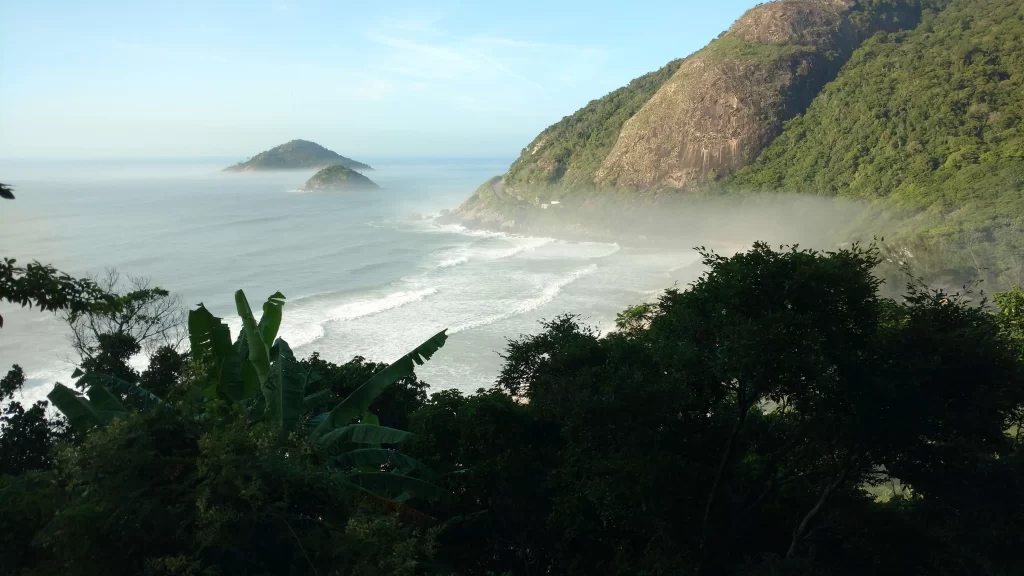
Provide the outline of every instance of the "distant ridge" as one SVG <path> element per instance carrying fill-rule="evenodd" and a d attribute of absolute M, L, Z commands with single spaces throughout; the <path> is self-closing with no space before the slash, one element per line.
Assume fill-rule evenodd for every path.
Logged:
<path fill-rule="evenodd" d="M 314 142 L 297 139 L 260 153 L 246 161 L 227 167 L 224 171 L 236 172 L 247 171 L 265 171 L 319 168 L 331 165 L 338 165 L 357 170 L 373 170 L 370 166 L 340 155 Z"/>

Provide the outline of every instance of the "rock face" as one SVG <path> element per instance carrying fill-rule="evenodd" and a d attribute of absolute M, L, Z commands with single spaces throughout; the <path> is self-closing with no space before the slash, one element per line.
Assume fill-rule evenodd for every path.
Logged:
<path fill-rule="evenodd" d="M 329 191 L 360 190 L 379 189 L 378 185 L 365 176 L 347 167 L 340 165 L 333 165 L 322 169 L 307 180 L 302 189 L 308 191 Z"/>
<path fill-rule="evenodd" d="M 340 165 L 348 168 L 362 170 L 373 170 L 370 166 L 345 157 L 323 147 L 316 143 L 304 140 L 293 140 L 269 150 L 260 153 L 248 160 L 226 168 L 225 171 L 264 171 L 318 168 L 331 165 Z"/>
<path fill-rule="evenodd" d="M 678 70 L 623 127 L 611 152 L 605 158 L 594 179 L 600 184 L 641 188 L 682 188 L 716 179 L 748 165 L 781 132 L 783 122 L 804 111 L 823 86 L 832 79 L 862 41 L 879 30 L 895 30 L 916 24 L 919 14 L 909 3 L 868 10 L 853 0 L 781 0 L 752 8 L 723 35 L 684 61 Z"/>
<path fill-rule="evenodd" d="M 503 184 L 512 189 L 554 184 L 571 185 L 592 183 L 596 172 L 604 158 L 612 148 L 624 123 L 644 105 L 655 93 L 679 68 L 681 60 L 674 60 L 660 69 L 633 80 L 628 85 L 590 102 L 585 107 L 547 128 L 531 142 L 505 175 Z"/>
<path fill-rule="evenodd" d="M 828 81 L 832 80 L 861 43 L 876 32 L 915 28 L 921 17 L 920 0 L 779 0 L 752 8 L 716 40 L 684 60 L 676 60 L 587 105 L 541 132 L 522 152 L 499 183 L 483 187 L 462 207 L 461 212 L 507 208 L 507 204 L 574 191 L 582 198 L 612 187 L 653 190 L 685 188 L 722 178 L 751 163 L 780 132 L 785 121 L 803 112 Z"/>

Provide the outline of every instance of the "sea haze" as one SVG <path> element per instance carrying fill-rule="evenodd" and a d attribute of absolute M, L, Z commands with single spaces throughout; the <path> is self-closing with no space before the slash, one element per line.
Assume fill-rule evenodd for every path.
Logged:
<path fill-rule="evenodd" d="M 126 274 L 149 276 L 155 284 L 180 294 L 190 306 L 201 302 L 228 321 L 235 335 L 240 325 L 234 313 L 233 292 L 242 287 L 254 308 L 278 289 L 288 297 L 281 334 L 301 358 L 317 350 L 327 361 L 344 362 L 356 355 L 389 362 L 441 329 L 449 328 L 449 343 L 418 372 L 435 390 L 453 387 L 468 391 L 493 384 L 507 338 L 539 331 L 539 321 L 565 312 L 579 314 L 584 321 L 602 330 L 612 329 L 615 313 L 628 305 L 652 299 L 660 290 L 693 279 L 697 255 L 687 246 L 653 250 L 612 243 L 586 243 L 472 230 L 435 221 L 436 213 L 455 207 L 486 179 L 507 169 L 509 160 L 362 159 L 378 169 L 367 173 L 383 190 L 340 193 L 303 193 L 296 191 L 313 172 L 222 174 L 218 169 L 233 161 L 91 162 L 0 161 L 1 180 L 15 185 L 16 201 L 0 202 L 0 245 L 5 256 L 50 263 L 74 275 L 96 274 L 111 266 Z M 5 323 L 0 332 L 0 372 L 18 362 L 30 376 L 26 399 L 42 398 L 56 380 L 68 381 L 73 370 L 65 325 L 53 315 L 0 302 Z"/>

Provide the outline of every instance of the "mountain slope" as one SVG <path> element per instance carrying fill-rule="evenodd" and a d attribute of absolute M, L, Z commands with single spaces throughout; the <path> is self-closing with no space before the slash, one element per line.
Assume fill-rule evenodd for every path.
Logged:
<path fill-rule="evenodd" d="M 304 140 L 294 140 L 260 153 L 248 160 L 226 168 L 225 171 L 240 171 L 283 170 L 317 168 L 337 164 L 353 169 L 370 170 L 370 166 L 345 157 L 323 147 L 316 143 Z"/>
<path fill-rule="evenodd" d="M 894 30 L 915 26 L 922 12 L 919 0 L 780 0 L 753 8 L 710 45 L 683 60 L 677 60 L 588 105 L 545 130 L 523 152 L 503 177 L 484 184 L 459 210 L 469 219 L 503 219 L 500 213 L 557 198 L 563 203 L 582 204 L 620 188 L 679 188 L 722 177 L 754 160 L 781 130 L 783 121 L 803 111 L 823 85 L 835 75 L 862 40 L 877 30 Z"/>
<path fill-rule="evenodd" d="M 674 60 L 660 69 L 633 80 L 626 86 L 590 102 L 583 108 L 546 129 L 531 142 L 509 169 L 504 179 L 504 185 L 512 188 L 559 183 L 570 185 L 593 182 L 595 173 L 604 158 L 612 148 L 624 123 L 677 71 L 682 60 Z"/>
<path fill-rule="evenodd" d="M 877 36 L 863 45 L 837 79 L 827 86 L 803 115 L 787 123 L 782 134 L 765 150 L 758 160 L 727 182 L 727 188 L 810 193 L 882 201 L 883 205 L 917 214 L 910 228 L 954 249 L 971 250 L 971 265 L 1004 274 L 1023 263 L 1016 260 L 1024 251 L 1024 4 L 1018 0 L 955 0 L 947 9 L 912 32 Z"/>
<path fill-rule="evenodd" d="M 598 183 L 641 188 L 682 188 L 727 174 L 750 163 L 780 131 L 783 121 L 803 111 L 822 87 L 837 74 L 842 65 L 864 39 L 879 30 L 895 30 L 916 25 L 920 12 L 912 2 L 855 2 L 843 0 L 783 0 L 758 6 L 748 11 L 726 33 L 686 60 L 671 79 L 624 125 L 616 143 L 597 173 Z"/>

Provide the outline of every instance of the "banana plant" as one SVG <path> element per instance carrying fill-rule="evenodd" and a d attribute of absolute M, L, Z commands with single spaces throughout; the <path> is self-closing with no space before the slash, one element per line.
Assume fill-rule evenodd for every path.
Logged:
<path fill-rule="evenodd" d="M 303 421 L 302 416 L 332 400 L 331 389 L 318 389 L 320 376 L 297 361 L 287 342 L 277 336 L 281 323 L 285 296 L 278 292 L 269 297 L 263 306 L 263 314 L 257 323 L 243 291 L 235 293 L 236 308 L 244 327 L 233 344 L 228 326 L 201 305 L 189 313 L 188 324 L 192 354 L 204 367 L 204 375 L 192 395 L 201 402 L 217 398 L 247 410 L 251 420 L 269 423 L 285 434 L 302 431 L 319 450 L 325 462 L 340 473 L 349 484 L 361 490 L 396 503 L 402 503 L 412 498 L 442 499 L 446 492 L 431 482 L 436 478 L 426 466 L 409 456 L 385 446 L 395 446 L 412 437 L 412 433 L 381 426 L 369 409 L 374 400 L 391 384 L 411 374 L 443 346 L 447 338 L 446 331 L 442 331 L 370 378 L 329 411 Z M 58 383 L 49 397 L 56 407 L 67 416 L 74 427 L 88 428 L 103 425 L 128 411 L 111 391 L 124 395 L 142 410 L 151 409 L 163 403 L 160 399 L 139 387 L 107 375 L 90 373 L 81 377 L 77 385 L 88 391 L 85 397 Z"/>

